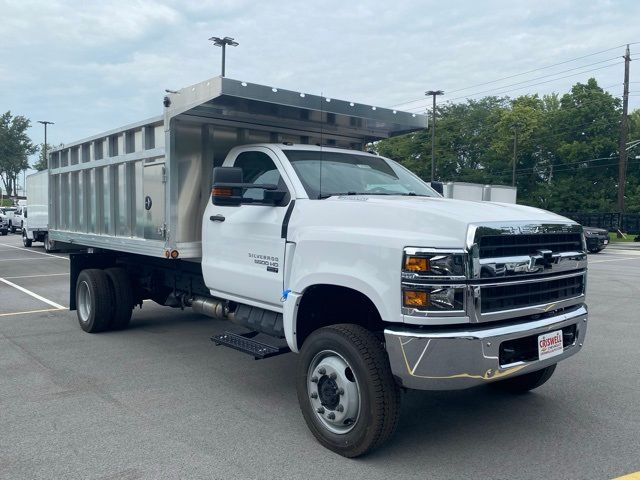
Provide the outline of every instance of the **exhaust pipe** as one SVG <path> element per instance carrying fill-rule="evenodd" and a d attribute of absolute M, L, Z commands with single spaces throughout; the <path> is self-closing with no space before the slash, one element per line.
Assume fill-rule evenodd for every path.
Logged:
<path fill-rule="evenodd" d="M 233 320 L 233 313 L 229 311 L 225 301 L 223 301 L 205 297 L 195 297 L 185 300 L 186 306 L 190 306 L 195 312 L 218 319 L 228 319 Z"/>

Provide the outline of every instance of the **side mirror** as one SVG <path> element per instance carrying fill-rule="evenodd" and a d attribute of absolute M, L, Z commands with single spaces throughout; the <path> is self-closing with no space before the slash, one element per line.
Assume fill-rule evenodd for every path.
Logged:
<path fill-rule="evenodd" d="M 264 202 L 270 205 L 280 205 L 288 193 L 287 191 L 279 190 L 265 190 L 264 195 Z"/>
<path fill-rule="evenodd" d="M 242 202 L 242 188 L 231 186 L 234 185 L 239 185 L 243 183 L 243 173 L 241 169 L 236 167 L 215 167 L 213 171 L 213 187 L 211 193 L 212 202 L 214 205 L 227 206 L 239 206 Z"/>
<path fill-rule="evenodd" d="M 235 167 L 215 167 L 213 173 L 213 187 L 211 193 L 213 204 L 223 206 L 238 206 L 243 203 L 252 203 L 251 199 L 243 199 L 243 192 L 247 189 L 265 189 L 264 200 L 275 204 L 283 199 L 287 192 L 278 192 L 278 186 L 274 184 L 262 184 L 244 183 L 242 169 Z"/>
<path fill-rule="evenodd" d="M 431 187 L 437 192 L 441 195 L 443 195 L 443 184 L 442 182 L 432 181 L 430 184 Z"/>

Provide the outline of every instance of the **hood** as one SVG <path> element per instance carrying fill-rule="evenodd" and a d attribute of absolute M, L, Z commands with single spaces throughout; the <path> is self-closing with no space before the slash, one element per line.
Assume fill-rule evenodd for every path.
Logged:
<path fill-rule="evenodd" d="M 577 224 L 574 221 L 547 211 L 531 207 L 513 204 L 456 200 L 436 197 L 388 196 L 376 195 L 356 195 L 352 196 L 336 196 L 321 200 L 306 200 L 295 207 L 291 222 L 299 227 L 323 231 L 330 234 L 351 232 L 354 237 L 369 237 L 392 238 L 404 246 L 419 246 L 439 248 L 461 248 L 465 246 L 468 227 L 472 224 L 484 224 L 505 225 L 511 223 L 521 223 L 540 224 L 546 223 L 567 224 Z"/>

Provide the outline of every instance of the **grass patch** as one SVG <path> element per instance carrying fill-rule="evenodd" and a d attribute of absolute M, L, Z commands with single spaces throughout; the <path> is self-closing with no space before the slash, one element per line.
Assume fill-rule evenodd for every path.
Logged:
<path fill-rule="evenodd" d="M 633 242 L 635 237 L 638 235 L 636 234 L 627 233 L 625 234 L 626 238 L 617 238 L 617 233 L 615 233 L 609 232 L 609 237 L 611 242 Z"/>

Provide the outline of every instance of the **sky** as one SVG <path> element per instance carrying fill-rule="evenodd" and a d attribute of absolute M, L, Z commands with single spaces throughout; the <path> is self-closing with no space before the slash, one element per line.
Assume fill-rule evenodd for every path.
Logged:
<path fill-rule="evenodd" d="M 446 94 L 437 100 L 459 102 L 491 94 L 518 95 L 532 93 L 567 92 L 576 81 L 585 81 L 592 76 L 613 95 L 622 96 L 624 44 L 631 43 L 631 56 L 640 60 L 640 2 L 634 0 L 426 1 L 412 0 L 386 1 L 202 0 L 84 0 L 0 0 L 0 111 L 28 117 L 34 123 L 29 133 L 35 144 L 44 142 L 43 128 L 36 120 L 55 121 L 48 129 L 48 144 L 66 143 L 162 113 L 164 89 L 178 89 L 220 74 L 221 50 L 207 40 L 212 36 L 233 36 L 241 45 L 227 50 L 227 76 L 239 80 L 374 105 L 400 108 L 423 114 L 430 100 L 424 99 L 424 90 L 443 89 Z M 640 107 L 640 69 L 632 60 L 630 110 Z M 522 75 L 518 74 L 588 55 L 587 57 Z"/>

